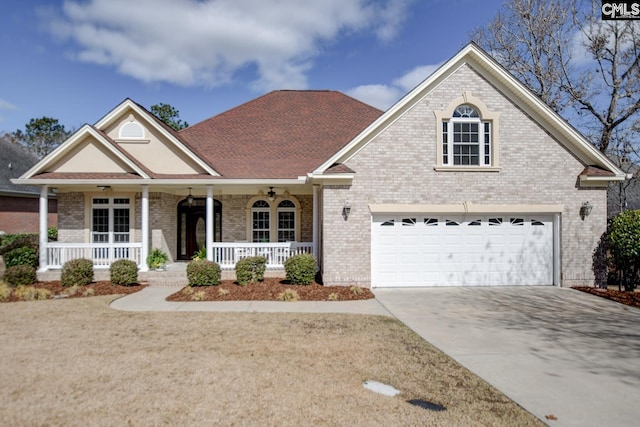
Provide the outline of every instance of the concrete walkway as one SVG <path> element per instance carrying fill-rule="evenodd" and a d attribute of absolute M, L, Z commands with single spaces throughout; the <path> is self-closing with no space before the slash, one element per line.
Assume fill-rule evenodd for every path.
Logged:
<path fill-rule="evenodd" d="M 149 286 L 139 292 L 122 297 L 112 302 L 111 307 L 118 310 L 129 311 L 201 311 L 224 312 L 289 312 L 312 313 L 347 313 L 391 316 L 389 312 L 375 299 L 357 301 L 319 302 L 306 301 L 296 302 L 266 301 L 236 301 L 214 302 L 171 302 L 164 300 L 170 295 L 180 290 L 182 286 Z"/>
<path fill-rule="evenodd" d="M 640 310 L 573 290 L 550 287 L 481 287 L 465 288 L 388 289 L 374 291 L 377 299 L 396 317 L 428 341 L 491 384 L 550 426 L 631 426 L 640 424 Z M 546 415 L 553 415 L 557 420 L 547 420 Z"/>

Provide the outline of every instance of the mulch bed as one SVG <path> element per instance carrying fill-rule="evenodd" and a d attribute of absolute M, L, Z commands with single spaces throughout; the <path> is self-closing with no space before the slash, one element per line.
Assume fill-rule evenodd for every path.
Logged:
<path fill-rule="evenodd" d="M 357 288 L 346 286 L 324 286 L 314 282 L 308 286 L 291 285 L 281 278 L 265 278 L 263 282 L 241 286 L 232 280 L 223 280 L 219 286 L 212 286 L 185 288 L 167 297 L 167 301 L 194 301 L 194 293 L 205 292 L 197 297 L 200 301 L 277 301 L 279 295 L 287 290 L 294 290 L 298 295 L 298 301 L 330 301 L 363 300 L 375 298 L 374 294 L 367 288 Z M 221 291 L 223 289 L 229 292 Z"/>
<path fill-rule="evenodd" d="M 31 286 L 38 288 L 48 289 L 52 294 L 52 298 L 80 298 L 88 296 L 98 296 L 120 294 L 129 294 L 137 292 L 146 287 L 146 285 L 140 284 L 125 286 L 112 285 L 110 281 L 100 281 L 94 282 L 86 286 L 80 287 L 77 293 L 67 295 L 69 288 L 64 287 L 60 281 L 47 281 L 45 282 L 37 282 Z M 20 301 L 13 294 L 7 302 L 10 302 Z M 84 293 L 90 289 L 93 289 L 87 294 Z"/>
<path fill-rule="evenodd" d="M 640 308 L 640 292 L 626 292 L 617 290 L 609 289 L 605 289 L 583 286 L 576 286 L 571 288 L 594 295 L 604 298 L 612 300 L 620 303 L 638 308 Z"/>

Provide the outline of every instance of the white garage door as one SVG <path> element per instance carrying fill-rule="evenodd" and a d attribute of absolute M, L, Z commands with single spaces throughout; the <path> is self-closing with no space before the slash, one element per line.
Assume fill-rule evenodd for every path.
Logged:
<path fill-rule="evenodd" d="M 549 215 L 523 215 L 519 214 L 475 216 L 437 215 L 385 215 L 375 214 L 372 221 L 372 283 L 373 287 L 487 285 L 553 285 L 553 218 Z"/>

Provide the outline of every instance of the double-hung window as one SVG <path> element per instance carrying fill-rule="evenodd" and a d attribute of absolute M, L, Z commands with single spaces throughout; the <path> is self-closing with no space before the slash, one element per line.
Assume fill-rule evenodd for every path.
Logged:
<path fill-rule="evenodd" d="M 252 207 L 252 242 L 270 242 L 270 204 L 264 200 L 257 200 Z"/>
<path fill-rule="evenodd" d="M 491 122 L 487 121 L 482 121 L 477 110 L 469 105 L 460 105 L 455 110 L 452 117 L 442 123 L 442 164 L 450 166 L 491 166 Z"/>

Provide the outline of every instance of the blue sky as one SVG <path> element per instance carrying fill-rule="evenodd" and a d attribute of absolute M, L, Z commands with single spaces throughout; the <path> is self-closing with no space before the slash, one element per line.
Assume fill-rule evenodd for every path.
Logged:
<path fill-rule="evenodd" d="M 22 129 L 30 119 L 45 116 L 57 118 L 68 129 L 76 129 L 85 123 L 93 124 L 127 97 L 147 107 L 163 102 L 178 108 L 182 119 L 193 124 L 275 89 L 328 89 L 341 91 L 384 110 L 421 81 L 440 64 L 452 56 L 469 41 L 469 33 L 473 28 L 486 25 L 497 12 L 503 0 L 115 0 L 4 0 L 0 22 L 0 132 Z"/>

